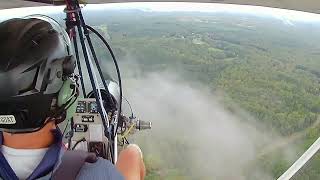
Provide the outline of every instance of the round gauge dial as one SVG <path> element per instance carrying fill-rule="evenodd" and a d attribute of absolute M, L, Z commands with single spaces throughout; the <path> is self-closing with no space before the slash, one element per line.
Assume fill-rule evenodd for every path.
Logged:
<path fill-rule="evenodd" d="M 89 112 L 92 113 L 98 113 L 97 104 L 96 102 L 91 102 L 89 105 Z"/>

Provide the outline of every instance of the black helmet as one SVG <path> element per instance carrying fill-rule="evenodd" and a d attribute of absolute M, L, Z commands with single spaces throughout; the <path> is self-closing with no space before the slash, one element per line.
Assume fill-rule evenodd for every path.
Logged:
<path fill-rule="evenodd" d="M 11 132 L 30 132 L 35 131 L 44 126 L 47 117 L 53 117 L 58 110 L 56 103 L 58 94 L 63 84 L 64 78 L 72 74 L 74 70 L 75 64 L 70 53 L 70 41 L 66 35 L 64 30 L 60 31 L 56 26 L 42 18 L 24 18 L 22 19 L 13 19 L 0 23 L 0 130 Z"/>

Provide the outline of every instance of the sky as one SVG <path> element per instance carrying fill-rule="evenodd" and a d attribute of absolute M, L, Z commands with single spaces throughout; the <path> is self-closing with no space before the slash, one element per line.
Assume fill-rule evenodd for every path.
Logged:
<path fill-rule="evenodd" d="M 241 13 L 254 15 L 259 16 L 270 16 L 281 20 L 285 23 L 289 24 L 295 21 L 310 22 L 320 22 L 320 14 L 316 14 L 297 11 L 263 7 L 258 6 L 238 5 L 225 4 L 209 3 L 201 3 L 165 2 L 167 3 L 151 2 L 143 3 L 116 3 L 93 5 L 95 4 L 86 5 L 84 9 L 90 10 L 103 9 L 109 10 L 132 9 L 138 9 L 143 11 L 152 12 L 176 12 L 174 11 L 183 12 L 218 12 L 237 13 Z M 0 11 L 0 21 L 2 17 L 21 17 L 23 16 L 37 13 L 38 14 L 47 14 L 59 12 L 63 12 L 64 6 L 56 7 L 44 6 L 42 7 L 31 7 L 27 8 L 22 11 L 19 8 Z"/>

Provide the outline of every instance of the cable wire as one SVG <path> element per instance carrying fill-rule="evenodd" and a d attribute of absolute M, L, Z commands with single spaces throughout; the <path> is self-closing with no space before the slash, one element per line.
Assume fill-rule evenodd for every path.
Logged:
<path fill-rule="evenodd" d="M 114 64 L 116 68 L 118 79 L 120 95 L 119 100 L 119 106 L 117 119 L 118 117 L 118 120 L 121 114 L 122 108 L 122 86 L 121 75 L 118 63 L 116 58 L 114 54 L 112 49 L 108 43 L 99 32 L 98 33 L 95 29 L 88 25 L 85 26 L 92 32 L 98 36 L 103 42 L 107 48 L 110 53 L 111 56 L 113 60 Z M 114 132 L 114 136 L 117 133 L 118 125 L 117 121 L 116 128 Z"/>

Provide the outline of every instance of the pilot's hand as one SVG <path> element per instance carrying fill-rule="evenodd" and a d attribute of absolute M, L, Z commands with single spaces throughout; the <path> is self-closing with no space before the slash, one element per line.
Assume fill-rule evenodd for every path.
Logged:
<path fill-rule="evenodd" d="M 145 166 L 143 161 L 143 157 L 141 149 L 135 144 L 129 144 L 126 149 L 122 150 L 119 155 L 116 165 L 117 168 L 125 178 L 127 180 L 143 180 L 146 174 L 146 171 Z"/>

